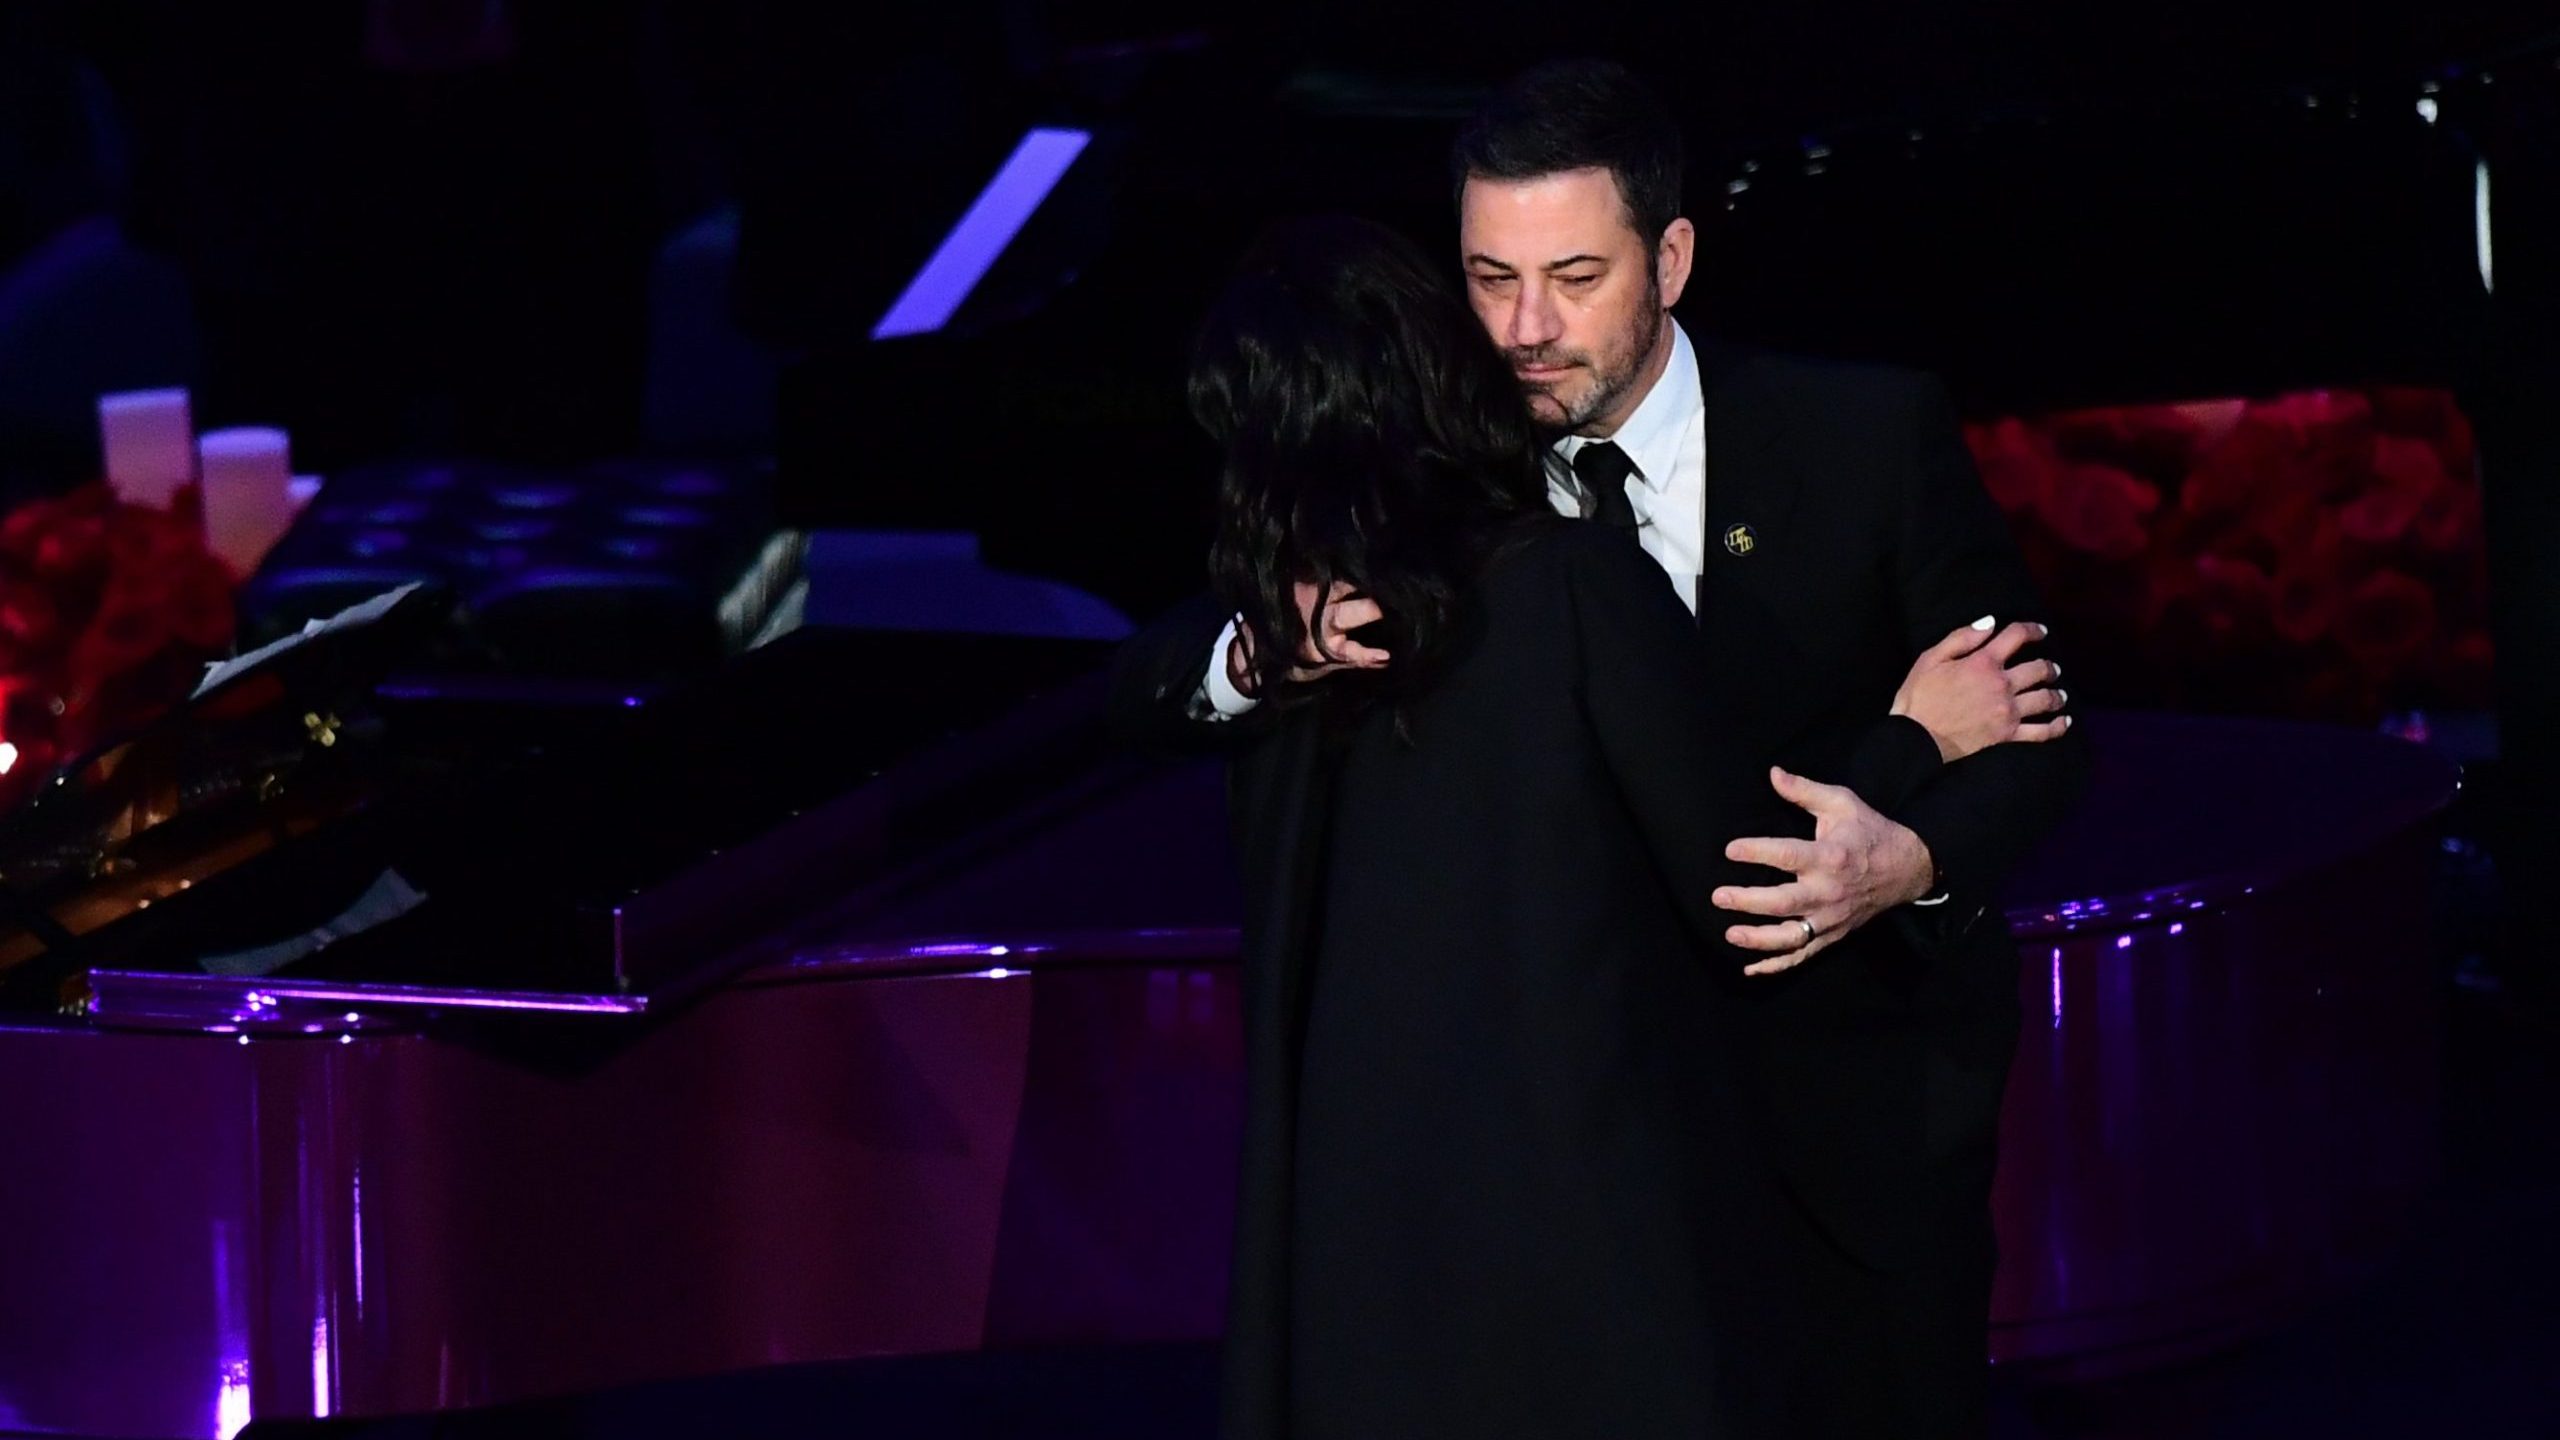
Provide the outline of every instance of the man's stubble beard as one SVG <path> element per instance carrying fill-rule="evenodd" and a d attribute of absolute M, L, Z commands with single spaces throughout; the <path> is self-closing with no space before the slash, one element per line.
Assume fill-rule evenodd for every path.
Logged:
<path fill-rule="evenodd" d="M 1645 369 L 1669 320 L 1661 304 L 1659 285 L 1648 284 L 1646 302 L 1642 310 L 1642 331 L 1607 371 L 1594 366 L 1594 383 L 1581 402 L 1566 410 L 1557 421 L 1536 417 L 1537 427 L 1551 437 L 1587 433 L 1596 419 L 1612 410 L 1639 386 Z"/>

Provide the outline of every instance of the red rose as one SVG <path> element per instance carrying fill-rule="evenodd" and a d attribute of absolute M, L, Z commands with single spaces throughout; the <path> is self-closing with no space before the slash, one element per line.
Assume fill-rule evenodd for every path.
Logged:
<path fill-rule="evenodd" d="M 2223 442 L 2206 451 L 2181 486 L 2180 507 L 2189 516 L 2205 517 L 2238 511 L 2247 506 L 2262 483 L 2289 462 L 2293 448 L 2285 432 L 2274 426 L 2248 423 L 2245 414 Z"/>
<path fill-rule="evenodd" d="M 144 607 L 130 607 L 100 612 L 76 642 L 67 658 L 76 689 L 85 694 L 94 694 L 104 682 L 155 657 L 174 637 L 167 610 Z"/>
<path fill-rule="evenodd" d="M 111 561 L 121 572 L 130 567 L 147 567 L 157 561 L 203 552 L 200 529 L 184 523 L 164 511 L 129 506 L 115 512 L 108 522 L 108 537 Z"/>
<path fill-rule="evenodd" d="M 2246 632 L 2266 622 L 2272 607 L 2272 585 L 2266 573 L 2246 560 L 2207 555 L 2197 557 L 2193 567 L 2197 582 L 2193 597 L 2206 633 L 2219 640 Z"/>
<path fill-rule="evenodd" d="M 2378 433 L 2373 442 L 2371 466 L 2375 481 L 2385 487 L 2416 495 L 2448 483 L 2449 477 L 2435 448 L 2422 439 Z"/>
<path fill-rule="evenodd" d="M 2048 528 L 2070 549 L 2112 560 L 2129 559 L 2142 553 L 2148 544 L 2147 518 L 2159 507 L 2159 489 L 2121 470 L 2102 465 L 2078 464 L 2065 467 L 2040 499 L 2036 512 Z"/>
<path fill-rule="evenodd" d="M 2277 633 L 2294 644 L 2309 644 L 2328 631 L 2345 601 L 2347 563 L 2341 540 L 2343 524 L 2321 519 L 2298 546 L 2280 556 L 2271 597 L 2271 619 Z"/>
<path fill-rule="evenodd" d="M 31 562 L 36 545 L 50 521 L 51 501 L 38 501 L 24 505 L 0 519 L 0 557 L 10 562 L 5 569 L 21 574 Z"/>
<path fill-rule="evenodd" d="M 199 522 L 181 506 L 167 512 L 121 505 L 103 485 L 24 505 L 0 520 L 0 683 L 0 732 L 20 753 L 10 776 L 0 776 L 0 811 L 24 798 L 61 755 L 79 752 L 107 735 L 145 721 L 187 692 L 199 660 L 218 654 L 233 630 L 229 576 L 204 547 Z"/>
<path fill-rule="evenodd" d="M 2366 471 L 2368 432 L 2340 422 L 2311 421 L 2329 410 L 2252 404 L 2222 442 L 2204 453 L 2181 487 L 2180 504 L 2185 514 L 2201 517 L 2238 513 L 2254 527 L 2276 533 L 2292 527 L 2323 499 L 2352 490 Z"/>
<path fill-rule="evenodd" d="M 2022 421 L 2005 418 L 1993 424 L 1968 426 L 1966 436 L 1986 490 L 2005 513 L 2016 513 L 2034 509 L 2050 487 L 2057 462 L 2051 451 Z"/>
<path fill-rule="evenodd" d="M 176 569 L 167 602 L 178 639 L 190 647 L 213 653 L 227 647 L 233 639 L 234 625 L 231 577 L 219 561 L 199 555 Z"/>
<path fill-rule="evenodd" d="M 2448 483 L 2430 494 L 2419 507 L 2410 530 L 2421 549 L 2438 555 L 2476 547 L 2481 535 L 2480 495 L 2473 485 Z"/>
<path fill-rule="evenodd" d="M 2313 392 L 2250 405 L 2228 439 L 2205 456 L 2181 493 L 2182 508 L 2194 516 L 2241 510 L 2250 528 L 2282 545 L 2293 543 L 2322 502 L 2350 495 L 2362 485 L 2369 469 L 2372 428 L 2369 407 L 2352 393 Z"/>
<path fill-rule="evenodd" d="M 2385 569 L 2366 577 L 2351 593 L 2334 629 L 2340 648 L 2368 674 L 2381 675 L 2419 655 L 2437 626 L 2434 594 L 2423 583 L 2399 571 Z"/>
<path fill-rule="evenodd" d="M 2343 507 L 2339 513 L 2339 522 L 2345 533 L 2363 543 L 2378 546 L 2387 545 L 2404 535 L 2417 514 L 2419 502 L 2414 496 L 2384 488 L 2368 492 Z"/>
<path fill-rule="evenodd" d="M 45 653 L 60 647 L 65 641 L 61 612 L 48 590 L 30 581 L 23 581 L 13 584 L 0 584 L 0 639 L 22 653 Z"/>
<path fill-rule="evenodd" d="M 2448 413 L 2444 432 L 2435 441 L 2439 458 L 2447 473 L 2467 483 L 2476 482 L 2476 448 L 2473 429 L 2467 417 L 2458 409 L 2453 407 L 2448 396 L 2446 407 Z"/>
<path fill-rule="evenodd" d="M 2334 524 L 2331 504 L 2322 494 L 2331 484 L 2305 473 L 2283 475 L 2260 491 L 2246 517 L 2245 534 L 2256 538 L 2280 558 L 2313 544 L 2324 527 Z"/>
<path fill-rule="evenodd" d="M 29 571 L 38 579 L 57 584 L 93 576 L 102 576 L 107 568 L 106 527 L 102 518 L 91 516 L 73 516 L 49 528 L 37 544 Z"/>

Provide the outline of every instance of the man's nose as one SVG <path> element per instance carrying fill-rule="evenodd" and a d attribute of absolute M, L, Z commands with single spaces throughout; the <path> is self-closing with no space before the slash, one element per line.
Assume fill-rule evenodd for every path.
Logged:
<path fill-rule="evenodd" d="M 1504 337 L 1513 348 L 1528 349 L 1546 345 L 1560 338 L 1562 329 L 1559 315 L 1544 287 L 1524 285 L 1509 318 L 1509 333 Z"/>

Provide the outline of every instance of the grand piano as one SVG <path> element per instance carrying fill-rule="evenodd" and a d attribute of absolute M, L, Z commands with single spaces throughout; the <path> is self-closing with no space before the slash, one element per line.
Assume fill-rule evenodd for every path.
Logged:
<path fill-rule="evenodd" d="M 1101 728 L 1096 641 L 813 624 L 664 691 L 609 700 L 441 686 L 395 644 L 358 648 L 228 715 L 176 717 L 160 763 L 90 766 L 0 834 L 0 875 L 13 893 L 0 1046 L 0 1433 L 226 1439 L 311 1422 L 449 1413 L 685 1377 L 752 1376 L 806 1363 L 1210 1343 L 1220 1327 L 1241 1078 L 1235 893 L 1215 762 L 1122 752 Z M 2027 1021 L 2008 1102 L 1997 1204 L 2002 1260 L 1986 1357 L 2058 1380 L 2116 1375 L 2260 1334 L 2377 1264 L 2433 1174 L 2434 974 L 2427 883 L 2460 771 L 2432 749 L 2351 728 L 2123 709 L 2089 715 L 2100 768 L 2090 803 L 2006 897 Z M 786 392 L 785 473 L 846 474 L 843 432 L 805 419 L 865 387 L 929 395 L 939 376 L 989 366 L 1081 441 L 1157 426 L 1164 352 L 1100 329 L 1154 251 L 1060 221 L 997 286 L 985 323 L 899 349 L 852 341 L 801 366 Z M 1179 591 L 1179 565 L 1131 580 L 1036 493 L 1006 519 L 905 484 L 815 519 L 971 523 L 1005 562 L 1090 584 L 1136 611 Z M 1182 189 L 1170 142 L 1098 148 L 1097 192 L 1160 202 Z M 1313 133 L 1364 125 L 1414 154 L 1412 110 L 1332 89 L 1310 101 Z M 153 826 L 36 825 L 35 814 L 126 816 L 174 794 L 155 814 L 206 817 L 189 842 L 145 852 Z M 1018 467 L 1040 441 L 977 433 L 969 462 Z M 2144 396 L 2184 378 L 2097 373 L 2096 389 Z M 1179 532 L 1168 479 L 1134 534 Z M 1967 395 L 1977 411 L 2018 403 L 1980 368 Z M 1781 253 L 1783 228 L 1735 232 L 1736 253 Z M 1107 374 L 1059 367 L 1086 344 Z"/>
<path fill-rule="evenodd" d="M 0 1024 L 0 1088 L 11 1096 L 0 1220 L 22 1242 L 0 1253 L 0 1424 L 25 1433 L 228 1438 L 253 1422 L 412 1415 L 827 1360 L 1210 1340 L 1218 1333 L 1241 1081 L 1234 893 L 1215 764 L 1118 755 L 1094 724 L 1093 648 L 814 634 L 721 677 L 710 716 L 590 738 L 615 764 L 542 786 L 544 812 L 450 832 L 544 878 L 500 886 L 410 863 L 428 902 L 267 975 L 216 975 L 179 963 L 188 926 L 125 953 L 103 927 L 60 1010 Z M 2402 741 L 2317 727 L 2103 714 L 2097 796 L 2012 897 L 2029 1018 L 2007 1114 L 1993 1359 L 2105 1374 L 2252 1334 L 2376 1260 L 2431 1174 L 2428 826 L 2454 785 L 2446 762 Z M 775 732 L 769 689 L 885 666 L 964 692 L 970 673 L 1044 677 L 1036 694 L 976 727 L 855 700 Z M 666 833 L 724 834 L 710 791 L 735 786 L 774 807 L 732 847 L 666 857 Z M 837 794 L 798 793 L 755 754 L 800 757 L 819 735 L 843 759 Z M 349 843 L 321 826 L 267 853 Z M 445 802 L 397 795 L 383 813 Z"/>

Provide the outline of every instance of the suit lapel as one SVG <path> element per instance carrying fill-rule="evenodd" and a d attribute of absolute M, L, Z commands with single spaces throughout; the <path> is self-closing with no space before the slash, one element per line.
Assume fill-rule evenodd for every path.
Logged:
<path fill-rule="evenodd" d="M 1709 577 L 1722 584 L 1738 583 L 1753 593 L 1765 593 L 1764 576 L 1802 561 L 1790 544 L 1790 523 L 1802 487 L 1784 442 L 1791 417 L 1783 395 L 1756 379 L 1746 355 L 1713 340 L 1696 343 L 1704 408 L 1705 469 L 1701 595 L 1707 593 Z"/>
<path fill-rule="evenodd" d="M 1748 356 L 1722 344 L 1698 345 L 1704 406 L 1706 472 L 1697 618 L 1710 667 L 1720 675 L 1758 679 L 1802 673 L 1805 655 L 1796 642 L 1800 619 L 1789 610 L 1804 603 L 1809 571 L 1819 562 L 1805 547 L 1797 520 L 1805 482 L 1787 440 L 1793 414 L 1779 388 L 1765 382 Z M 1769 724 L 1783 730 L 1778 714 L 1792 702 L 1773 696 Z"/>

